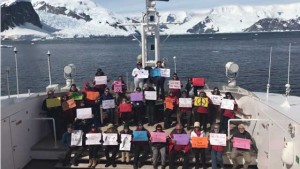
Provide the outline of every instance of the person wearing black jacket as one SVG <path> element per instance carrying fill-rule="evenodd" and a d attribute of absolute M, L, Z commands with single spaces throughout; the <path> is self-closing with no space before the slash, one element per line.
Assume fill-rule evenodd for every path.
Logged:
<path fill-rule="evenodd" d="M 166 165 L 166 149 L 167 143 L 166 145 L 167 139 L 166 137 L 166 142 L 156 142 L 152 143 L 152 150 L 153 154 L 152 157 L 153 167 L 154 169 L 158 169 L 158 158 L 159 152 L 160 152 L 162 169 L 165 169 Z M 156 130 L 152 132 L 160 132 L 165 133 L 162 129 L 162 125 L 158 124 L 156 126 Z"/>
<path fill-rule="evenodd" d="M 144 128 L 142 122 L 138 122 L 138 123 L 137 127 L 135 131 L 146 131 L 148 138 L 148 140 L 147 141 L 133 141 L 133 144 L 135 148 L 134 151 L 134 160 L 133 167 L 134 169 L 141 168 L 143 164 L 146 160 L 149 154 L 150 150 L 149 140 L 150 138 L 150 134 L 148 130 Z M 141 158 L 140 155 L 140 154 L 142 154 Z M 134 136 L 133 139 L 134 140 Z"/>
<path fill-rule="evenodd" d="M 154 116 L 155 102 L 157 101 L 153 100 L 145 100 L 146 106 L 146 113 L 148 117 L 148 122 L 149 124 L 147 125 L 152 126 L 154 125 Z M 155 90 L 151 85 L 146 83 L 145 85 L 144 83 L 144 92 L 147 91 L 155 91 Z"/>

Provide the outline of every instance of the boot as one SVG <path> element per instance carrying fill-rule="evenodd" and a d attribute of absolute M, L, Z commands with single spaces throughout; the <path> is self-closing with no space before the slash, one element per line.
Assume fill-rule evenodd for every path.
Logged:
<path fill-rule="evenodd" d="M 130 161 L 130 159 L 129 152 L 125 152 L 125 158 L 127 163 L 131 162 Z"/>
<path fill-rule="evenodd" d="M 126 152 L 121 152 L 121 162 L 125 162 L 125 156 Z"/>
<path fill-rule="evenodd" d="M 95 168 L 97 165 L 97 160 L 95 158 L 92 160 L 93 162 L 92 168 Z"/>
<path fill-rule="evenodd" d="M 93 164 L 93 160 L 91 159 L 89 159 L 89 163 L 88 168 L 92 168 L 91 167 Z"/>

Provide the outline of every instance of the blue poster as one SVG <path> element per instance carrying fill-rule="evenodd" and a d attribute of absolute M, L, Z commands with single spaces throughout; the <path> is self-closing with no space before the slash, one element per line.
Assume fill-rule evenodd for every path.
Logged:
<path fill-rule="evenodd" d="M 133 131 L 133 141 L 148 141 L 147 131 Z"/>
<path fill-rule="evenodd" d="M 152 70 L 151 73 L 152 78 L 153 77 L 157 77 L 161 76 L 160 69 L 161 68 L 156 68 Z"/>

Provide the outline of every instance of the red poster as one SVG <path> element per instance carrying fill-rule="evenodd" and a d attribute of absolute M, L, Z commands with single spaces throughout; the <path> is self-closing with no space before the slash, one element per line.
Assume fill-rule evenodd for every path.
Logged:
<path fill-rule="evenodd" d="M 204 78 L 192 78 L 193 87 L 194 86 L 205 86 Z"/>
<path fill-rule="evenodd" d="M 120 104 L 120 111 L 121 113 L 126 112 L 131 112 L 132 111 L 132 107 L 131 104 Z"/>

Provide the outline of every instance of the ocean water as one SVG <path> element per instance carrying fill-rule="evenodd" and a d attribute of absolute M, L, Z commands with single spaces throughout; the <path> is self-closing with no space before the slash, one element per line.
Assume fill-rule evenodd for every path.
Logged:
<path fill-rule="evenodd" d="M 237 84 L 242 87 L 251 91 L 266 91 L 266 87 L 268 79 L 268 74 L 270 47 L 273 47 L 272 59 L 271 82 L 270 92 L 279 93 L 284 94 L 288 76 L 288 67 L 289 43 L 292 43 L 291 54 L 290 81 L 292 91 L 291 94 L 300 96 L 300 32 L 291 32 L 287 33 L 261 33 L 223 34 L 195 35 L 169 36 L 171 37 L 161 36 L 161 57 L 168 59 L 167 66 L 173 74 L 174 70 L 174 65 L 173 56 L 176 56 L 177 70 L 178 76 L 184 81 L 189 77 L 204 77 L 209 85 L 215 82 L 227 83 L 227 79 L 225 73 L 225 64 L 230 61 L 237 63 L 240 68 L 239 74 L 237 80 Z M 75 81 L 78 86 L 82 87 L 85 80 L 90 82 L 93 78 L 97 68 L 101 68 L 111 80 L 116 79 L 118 75 L 123 75 L 125 80 L 132 84 L 131 70 L 135 67 L 137 55 L 141 53 L 141 49 L 139 45 L 138 41 L 134 41 L 132 37 L 116 37 L 115 38 L 71 39 L 48 40 L 35 42 L 25 41 L 2 41 L 2 45 L 11 45 L 17 47 L 18 51 L 18 61 L 19 83 L 20 93 L 27 93 L 29 88 L 31 92 L 43 92 L 49 83 L 47 59 L 47 51 L 51 51 L 52 81 L 53 84 L 65 84 L 65 80 L 63 74 L 63 67 L 69 64 L 75 64 L 76 68 Z M 15 62 L 13 48 L 1 48 L 1 95 L 7 95 L 6 67 L 10 67 L 9 79 L 11 95 L 16 93 Z M 149 56 L 154 58 L 154 51 L 149 51 Z M 149 41 L 153 41 L 152 37 Z"/>

